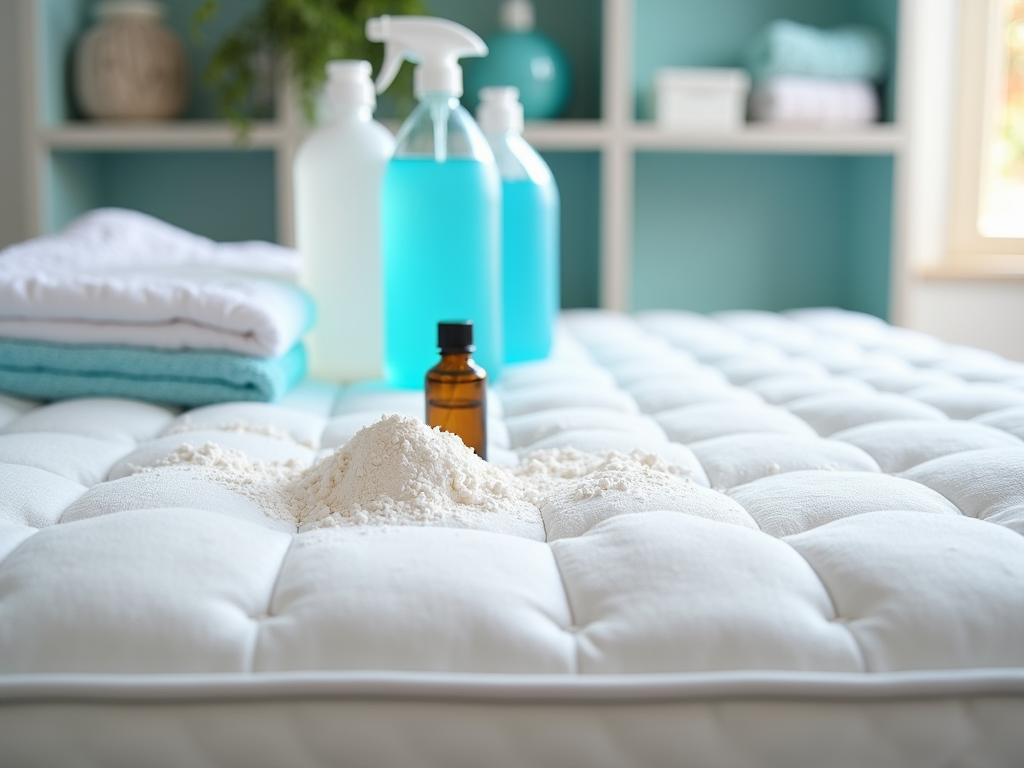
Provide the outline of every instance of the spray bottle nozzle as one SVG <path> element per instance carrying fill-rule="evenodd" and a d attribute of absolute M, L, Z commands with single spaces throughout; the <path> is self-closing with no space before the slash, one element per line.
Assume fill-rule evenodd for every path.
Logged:
<path fill-rule="evenodd" d="M 395 78 L 404 58 L 417 64 L 414 76 L 414 91 L 417 96 L 430 92 L 448 93 L 457 97 L 463 94 L 462 71 L 457 59 L 468 56 L 486 56 L 488 50 L 481 38 L 466 27 L 451 21 L 432 17 L 383 15 L 366 21 L 366 34 L 368 41 L 385 43 L 385 55 L 376 83 L 377 93 L 383 93 Z"/>

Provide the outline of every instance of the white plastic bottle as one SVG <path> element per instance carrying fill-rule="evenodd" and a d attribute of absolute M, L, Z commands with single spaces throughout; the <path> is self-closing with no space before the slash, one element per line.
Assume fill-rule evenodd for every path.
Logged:
<path fill-rule="evenodd" d="M 301 285 L 315 298 L 317 321 L 306 340 L 312 377 L 336 382 L 382 378 L 383 330 L 380 228 L 380 191 L 385 168 L 393 153 L 395 142 L 391 132 L 371 118 L 377 102 L 368 61 L 330 61 L 327 66 L 326 105 L 329 114 L 326 123 L 311 134 L 299 148 L 294 163 L 296 243 L 302 257 Z"/>
<path fill-rule="evenodd" d="M 554 177 L 541 156 L 523 139 L 524 113 L 517 88 L 508 85 L 481 88 L 477 119 L 494 153 L 502 181 L 503 215 L 503 313 L 505 361 L 511 363 L 542 359 L 548 356 L 552 345 L 554 326 L 560 302 L 560 197 Z"/>
<path fill-rule="evenodd" d="M 474 358 L 494 381 L 504 360 L 501 308 L 501 180 L 492 152 L 478 125 L 458 101 L 463 91 L 459 57 L 485 55 L 487 50 L 481 39 L 467 28 L 445 19 L 411 16 L 384 16 L 367 20 L 367 39 L 386 43 L 384 59 L 376 84 L 381 92 L 391 83 L 404 58 L 415 61 L 414 88 L 419 104 L 400 128 L 395 153 L 385 172 L 382 195 L 385 333 L 385 373 L 390 384 L 402 388 L 422 388 L 426 373 L 436 362 L 436 330 L 440 321 L 472 320 L 476 349 Z"/>

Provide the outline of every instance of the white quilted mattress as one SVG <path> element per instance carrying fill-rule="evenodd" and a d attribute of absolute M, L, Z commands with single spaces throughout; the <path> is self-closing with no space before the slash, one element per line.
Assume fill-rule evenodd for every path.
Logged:
<path fill-rule="evenodd" d="M 672 496 L 625 490 L 543 507 L 544 532 L 531 538 L 465 526 L 355 526 L 305 531 L 263 513 L 253 499 L 180 471 L 132 473 L 187 443 L 214 442 L 265 461 L 314 462 L 386 412 L 422 416 L 421 394 L 305 383 L 281 404 L 222 404 L 182 413 L 147 403 L 94 399 L 40 405 L 0 396 L 0 765 L 533 766 L 717 765 L 1021 766 L 1024 757 L 1024 365 L 837 310 L 805 310 L 784 315 L 735 311 L 710 318 L 668 310 L 630 317 L 590 310 L 565 314 L 552 360 L 511 369 L 491 394 L 491 460 L 503 464 L 540 447 L 656 452 L 689 469 L 688 490 Z"/>

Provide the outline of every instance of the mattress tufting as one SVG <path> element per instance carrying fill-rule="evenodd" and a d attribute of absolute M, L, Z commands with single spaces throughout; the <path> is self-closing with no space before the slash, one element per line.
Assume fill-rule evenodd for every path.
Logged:
<path fill-rule="evenodd" d="M 266 515 L 253 500 L 195 474 L 136 468 L 154 464 L 183 444 L 214 442 L 265 462 L 315 462 L 387 412 L 422 417 L 422 394 L 306 382 L 279 404 L 229 403 L 184 412 L 134 401 L 96 399 L 37 404 L 0 395 L 0 763 L 50 766 L 86 756 L 100 764 L 263 764 L 330 765 L 340 751 L 364 765 L 611 765 L 640 764 L 759 765 L 1021 765 L 1024 743 L 1024 365 L 950 344 L 855 313 L 810 308 L 781 314 L 746 311 L 704 316 L 670 310 L 624 315 L 594 310 L 564 313 L 552 359 L 513 367 L 490 392 L 491 460 L 507 465 L 538 449 L 657 452 L 687 472 L 672 492 L 617 491 L 582 500 L 566 494 L 542 506 L 545 541 L 462 526 L 360 526 L 303 531 Z M 167 744 L 166 762 L 145 752 L 154 739 Z"/>

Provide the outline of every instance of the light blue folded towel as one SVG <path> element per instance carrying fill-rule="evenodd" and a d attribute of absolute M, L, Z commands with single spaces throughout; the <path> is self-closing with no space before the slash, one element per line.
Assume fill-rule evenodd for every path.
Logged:
<path fill-rule="evenodd" d="M 773 77 L 791 75 L 800 76 L 863 80 L 878 82 L 885 78 L 886 71 L 886 51 L 882 36 L 878 31 L 868 27 L 856 26 L 822 29 L 786 20 L 778 20 L 771 23 L 754 38 L 746 53 L 745 62 L 754 80 L 760 82 Z"/>
<path fill-rule="evenodd" d="M 305 376 L 307 365 L 306 351 L 300 342 L 280 357 L 264 358 L 217 351 L 171 351 L 150 348 L 106 345 L 76 345 L 0 339 L 0 391 L 35 400 L 49 400 L 82 397 L 122 397 L 166 404 L 194 406 L 227 401 L 277 401 Z"/>

